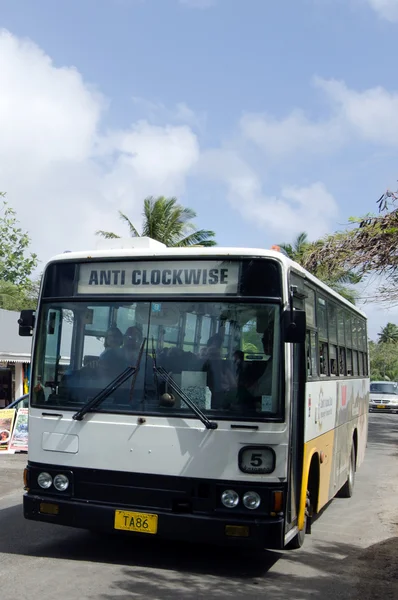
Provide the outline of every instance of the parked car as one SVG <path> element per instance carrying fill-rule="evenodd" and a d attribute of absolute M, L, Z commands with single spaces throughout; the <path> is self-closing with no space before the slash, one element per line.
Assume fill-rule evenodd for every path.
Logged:
<path fill-rule="evenodd" d="M 398 413 L 398 382 L 382 381 L 375 381 L 370 383 L 369 410 L 378 412 L 386 411 L 387 412 Z"/>
<path fill-rule="evenodd" d="M 13 408 L 17 410 L 21 408 L 28 408 L 29 402 L 29 396 L 30 395 L 26 394 L 15 400 L 7 406 L 6 405 L 5 409 L 13 409 Z"/>

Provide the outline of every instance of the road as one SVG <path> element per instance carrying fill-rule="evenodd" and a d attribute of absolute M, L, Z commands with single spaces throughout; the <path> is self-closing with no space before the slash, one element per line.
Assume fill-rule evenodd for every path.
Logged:
<path fill-rule="evenodd" d="M 84 531 L 25 521 L 22 516 L 20 484 L 26 455 L 0 456 L 0 583 L 3 597 L 16 597 L 20 600 L 36 597 L 42 600 L 67 599 L 123 600 L 158 599 L 238 599 L 296 600 L 345 598 L 367 600 L 398 598 L 398 454 L 398 415 L 370 414 L 369 440 L 366 461 L 357 474 L 353 499 L 334 499 L 313 525 L 312 533 L 301 550 L 288 552 L 265 552 L 252 555 L 206 547 L 194 547 L 187 544 L 164 543 L 154 540 L 137 540 L 114 537 L 96 537 Z"/>

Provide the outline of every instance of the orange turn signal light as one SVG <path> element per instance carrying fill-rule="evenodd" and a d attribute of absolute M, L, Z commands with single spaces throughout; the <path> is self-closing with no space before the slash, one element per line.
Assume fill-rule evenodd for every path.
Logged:
<path fill-rule="evenodd" d="M 274 491 L 273 494 L 273 512 L 278 513 L 282 512 L 283 508 L 283 492 L 281 491 Z"/>
<path fill-rule="evenodd" d="M 29 469 L 25 468 L 23 473 L 23 477 L 24 489 L 28 491 L 29 490 L 28 485 L 28 470 Z"/>

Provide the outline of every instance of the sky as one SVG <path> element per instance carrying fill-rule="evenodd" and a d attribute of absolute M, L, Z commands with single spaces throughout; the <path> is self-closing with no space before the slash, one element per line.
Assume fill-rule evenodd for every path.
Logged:
<path fill-rule="evenodd" d="M 398 176 L 398 86 L 396 78 L 396 38 L 398 31 L 398 0 L 170 0 L 0 0 L 0 189 L 17 212 L 22 227 L 30 232 L 33 250 L 39 255 L 41 269 L 51 256 L 62 251 L 94 248 L 98 228 L 128 234 L 117 213 L 123 211 L 140 228 L 143 197 L 160 195 L 173 196 L 197 212 L 197 227 L 216 230 L 218 245 L 269 248 L 272 244 L 292 241 L 297 234 L 306 230 L 311 240 L 346 227 L 349 217 L 377 212 L 376 201 L 387 188 L 395 189 Z M 372 338 L 388 320 L 398 322 L 398 308 L 387 311 L 368 302 L 369 330 Z M 364 300 L 372 291 L 368 284 L 360 291 Z"/>

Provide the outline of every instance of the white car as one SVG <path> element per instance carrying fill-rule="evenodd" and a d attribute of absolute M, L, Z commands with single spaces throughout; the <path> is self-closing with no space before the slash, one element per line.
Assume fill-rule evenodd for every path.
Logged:
<path fill-rule="evenodd" d="M 380 381 L 375 381 L 370 383 L 369 410 L 378 412 L 385 411 L 394 413 L 398 413 L 398 382 Z"/>

